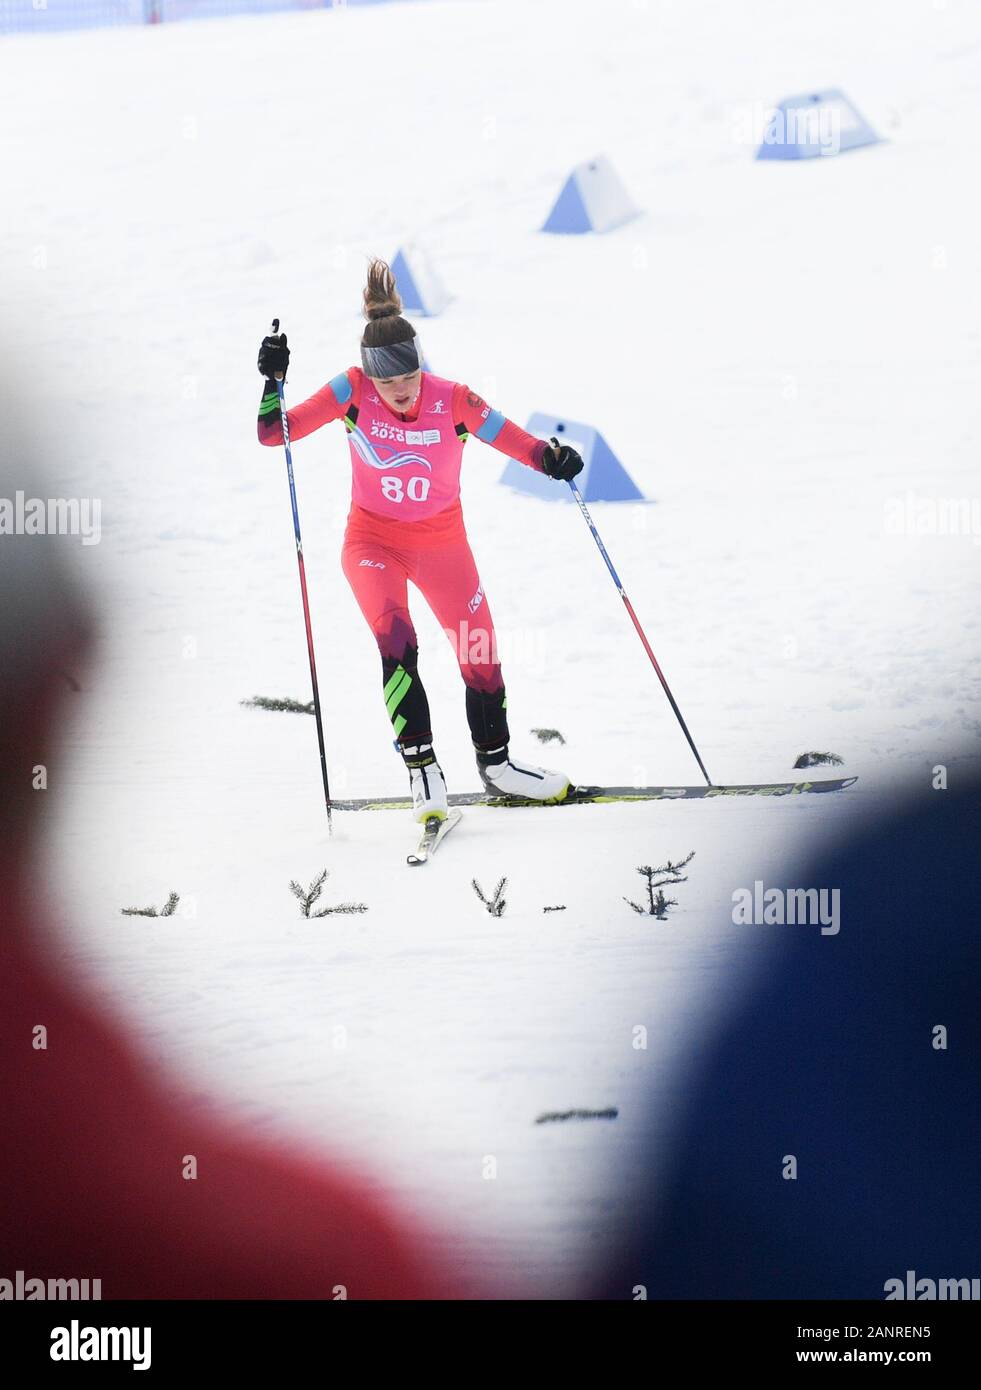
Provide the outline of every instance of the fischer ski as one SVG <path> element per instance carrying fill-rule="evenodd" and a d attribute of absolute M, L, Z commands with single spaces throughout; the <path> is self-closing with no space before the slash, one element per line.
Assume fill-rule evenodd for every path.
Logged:
<path fill-rule="evenodd" d="M 427 820 L 415 851 L 407 856 L 407 864 L 414 866 L 426 863 L 453 828 L 458 824 L 462 817 L 460 810 L 452 810 L 443 820 L 433 815 Z"/>
<path fill-rule="evenodd" d="M 851 777 L 794 782 L 720 785 L 625 787 L 573 786 L 563 800 L 545 802 L 517 797 L 494 797 L 485 792 L 451 793 L 448 798 L 450 806 L 525 807 L 562 806 L 597 803 L 636 802 L 656 800 L 706 799 L 722 797 L 777 796 L 838 792 L 852 786 L 859 778 Z M 403 796 L 333 800 L 333 808 L 339 810 L 371 810 L 404 809 L 412 805 L 411 798 Z"/>

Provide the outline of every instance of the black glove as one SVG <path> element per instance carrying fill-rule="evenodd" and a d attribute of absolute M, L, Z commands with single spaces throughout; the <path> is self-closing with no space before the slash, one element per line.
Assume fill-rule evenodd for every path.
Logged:
<path fill-rule="evenodd" d="M 580 455 L 568 445 L 560 445 L 556 438 L 552 437 L 542 459 L 542 466 L 547 475 L 556 480 L 571 480 L 583 469 L 584 464 Z"/>
<path fill-rule="evenodd" d="M 262 341 L 257 360 L 258 370 L 266 379 L 285 379 L 290 357 L 286 334 L 266 336 Z"/>

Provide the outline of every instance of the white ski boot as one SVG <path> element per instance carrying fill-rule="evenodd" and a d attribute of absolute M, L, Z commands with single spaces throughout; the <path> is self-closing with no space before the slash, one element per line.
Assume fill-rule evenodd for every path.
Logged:
<path fill-rule="evenodd" d="M 570 779 L 564 774 L 520 762 L 510 756 L 508 745 L 496 749 L 477 753 L 478 769 L 485 788 L 490 795 L 506 797 L 510 796 L 544 802 L 558 802 L 563 800 L 571 787 Z"/>
<path fill-rule="evenodd" d="M 443 821 L 447 816 L 448 810 L 447 793 L 442 771 L 437 761 L 431 743 L 401 748 L 402 754 L 410 775 L 410 786 L 413 804 L 412 810 L 413 820 L 425 824 L 432 816 Z"/>

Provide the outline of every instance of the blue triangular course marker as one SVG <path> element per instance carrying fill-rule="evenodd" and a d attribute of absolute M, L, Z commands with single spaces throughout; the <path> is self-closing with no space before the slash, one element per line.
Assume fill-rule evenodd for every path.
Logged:
<path fill-rule="evenodd" d="M 775 109 L 756 154 L 757 160 L 792 160 L 833 155 L 866 145 L 880 143 L 881 139 L 868 122 L 839 88 L 802 94 L 785 99 Z"/>
<path fill-rule="evenodd" d="M 577 165 L 566 180 L 541 230 L 546 232 L 578 234 L 609 231 L 638 215 L 640 210 L 632 203 L 620 179 L 608 158 L 599 156 L 592 160 Z"/>
<path fill-rule="evenodd" d="M 542 229 L 548 232 L 585 233 L 592 230 L 583 200 L 574 176 L 570 175 L 563 187 Z"/>
<path fill-rule="evenodd" d="M 410 245 L 399 249 L 391 263 L 391 268 L 405 311 L 423 316 L 436 316 L 447 306 L 450 298 L 427 259 L 418 248 Z"/>
<path fill-rule="evenodd" d="M 548 440 L 553 434 L 560 442 L 570 444 L 584 459 L 584 468 L 575 481 L 585 501 L 630 501 L 645 500 L 641 492 L 598 430 L 584 423 L 537 412 L 530 417 L 526 427 L 529 433 Z M 566 483 L 554 480 L 515 459 L 509 459 L 499 481 L 519 492 L 553 501 L 574 501 L 573 493 Z"/>

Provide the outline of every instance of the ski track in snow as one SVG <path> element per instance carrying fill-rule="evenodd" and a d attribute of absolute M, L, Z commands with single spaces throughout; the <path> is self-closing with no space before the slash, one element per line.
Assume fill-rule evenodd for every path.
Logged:
<path fill-rule="evenodd" d="M 874 815 L 893 784 L 927 785 L 932 764 L 976 765 L 979 748 L 977 546 L 971 537 L 891 536 L 883 521 L 889 498 L 977 493 L 979 206 L 961 146 L 981 114 L 977 69 L 981 16 L 967 4 L 823 4 L 818 23 L 774 0 L 739 6 L 542 3 L 400 6 L 5 40 L 2 146 L 9 217 L 0 228 L 0 303 L 16 334 L 55 494 L 103 499 L 103 543 L 80 551 L 82 573 L 104 603 L 98 658 L 88 673 L 46 854 L 60 923 L 50 949 L 139 1027 L 146 1052 L 197 1098 L 216 1090 L 253 1130 L 297 1133 L 367 1162 L 380 1183 L 437 1220 L 469 1265 L 461 1287 L 516 1268 L 545 1296 L 574 1292 L 618 1235 L 618 1178 L 658 1164 L 642 1144 L 649 1113 L 664 1143 L 715 1017 L 762 959 L 769 929 L 735 929 L 728 919 L 733 888 L 775 878 L 833 829 Z M 542 408 L 596 423 L 652 502 L 591 510 L 715 781 L 785 780 L 803 748 L 832 748 L 862 780 L 848 797 L 469 812 L 430 867 L 407 870 L 413 827 L 398 813 L 339 815 L 327 842 L 312 719 L 241 709 L 251 694 L 309 696 L 284 460 L 254 443 L 257 343 L 275 313 L 294 348 L 287 400 L 297 402 L 356 359 L 364 257 L 389 254 L 412 233 L 422 237 L 456 299 L 441 318 L 418 323 L 433 370 L 467 382 L 517 421 Z M 463 469 L 467 524 L 501 638 L 515 752 L 603 784 L 696 781 L 697 771 L 577 509 L 514 497 L 497 486 L 504 459 L 471 440 Z M 347 444 L 338 426 L 294 446 L 334 795 L 404 791 L 378 686 L 377 656 L 337 564 L 350 487 Z M 814 165 L 756 165 L 733 135 L 734 111 L 814 86 L 841 84 L 889 143 Z M 606 151 L 645 215 L 603 238 L 545 238 L 535 232 L 572 164 Z M 423 669 L 450 788 L 475 786 L 458 675 L 436 621 L 415 602 Z M 643 893 L 635 867 L 697 851 L 668 922 L 638 918 L 621 899 Z M 325 900 L 367 902 L 367 914 L 303 921 L 286 886 L 328 867 Z M 381 82 L 365 108 L 365 54 L 396 51 L 417 101 Z M 539 1112 L 612 1106 L 617 1120 L 535 1126 Z M 174 888 L 182 909 L 167 921 L 120 917 L 121 907 L 163 902 Z M 471 891 L 508 876 L 507 914 L 492 920 Z M 542 100 L 543 55 L 576 100 Z M 533 726 L 559 727 L 568 743 L 536 751 Z"/>

